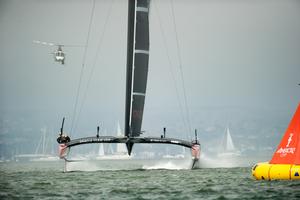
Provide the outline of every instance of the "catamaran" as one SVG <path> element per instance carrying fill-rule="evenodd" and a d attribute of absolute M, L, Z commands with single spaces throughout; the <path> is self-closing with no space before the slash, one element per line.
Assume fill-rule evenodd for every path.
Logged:
<path fill-rule="evenodd" d="M 59 144 L 59 156 L 67 162 L 68 162 L 68 150 L 74 146 L 95 143 L 110 143 L 125 144 L 126 146 L 128 155 L 130 156 L 135 143 L 154 143 L 178 145 L 191 149 L 192 158 L 191 169 L 196 167 L 200 157 L 200 144 L 195 131 L 195 139 L 191 141 L 187 141 L 179 139 L 166 137 L 163 135 L 159 137 L 143 137 L 141 131 L 147 82 L 149 53 L 149 16 L 150 0 L 128 0 L 127 51 L 126 80 L 125 111 L 125 121 L 124 136 L 100 136 L 97 132 L 97 136 L 85 137 L 76 139 L 72 139 L 63 133 L 64 118 L 61 128 L 61 132 L 57 140 Z"/>

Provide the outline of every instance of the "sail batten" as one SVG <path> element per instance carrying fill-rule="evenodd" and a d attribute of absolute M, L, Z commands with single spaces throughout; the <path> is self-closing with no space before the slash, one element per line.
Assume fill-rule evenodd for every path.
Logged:
<path fill-rule="evenodd" d="M 150 9 L 143 7 L 137 7 L 137 9 L 136 10 L 140 12 L 147 12 L 148 14 L 149 10 Z"/>
<path fill-rule="evenodd" d="M 135 52 L 135 54 L 140 53 L 149 55 L 149 51 L 145 50 L 136 49 Z"/>

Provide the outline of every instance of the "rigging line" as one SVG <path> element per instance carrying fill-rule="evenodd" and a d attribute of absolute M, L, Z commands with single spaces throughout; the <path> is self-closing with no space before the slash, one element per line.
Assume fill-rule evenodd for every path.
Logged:
<path fill-rule="evenodd" d="M 182 85 L 184 96 L 184 101 L 186 109 L 187 114 L 187 118 L 190 132 L 191 135 L 192 133 L 190 117 L 189 107 L 188 107 L 186 91 L 185 85 L 183 72 L 182 67 L 182 62 L 180 49 L 178 37 L 177 28 L 176 24 L 175 19 L 174 9 L 173 0 L 170 0 L 171 2 L 172 13 L 173 19 L 174 28 L 176 40 L 177 50 L 177 54 L 179 62 L 179 67 L 182 81 Z"/>
<path fill-rule="evenodd" d="M 165 47 L 168 60 L 170 72 L 171 72 L 172 78 L 173 80 L 176 93 L 176 95 L 178 102 L 181 115 L 180 115 L 182 119 L 185 129 L 188 130 L 187 125 L 186 119 L 183 111 L 183 107 L 181 103 L 179 92 L 179 90 L 177 86 L 175 77 L 174 72 L 172 69 L 172 63 L 167 46 L 168 46 L 166 42 L 166 37 L 164 32 L 163 29 L 161 17 L 160 17 L 158 8 L 157 7 L 155 3 L 155 7 L 156 9 L 158 14 L 157 14 L 159 21 L 160 28 L 163 39 L 163 42 Z"/>
<path fill-rule="evenodd" d="M 80 117 L 84 104 L 86 100 L 87 95 L 91 80 L 92 80 L 93 73 L 95 69 L 96 64 L 99 52 L 100 52 L 103 42 L 104 37 L 106 30 L 107 25 L 110 17 L 111 15 L 112 8 L 114 1 L 115 0 L 110 0 L 111 3 L 106 16 L 104 25 L 103 30 L 101 33 L 100 38 L 98 42 L 98 43 L 95 56 L 93 61 L 92 68 L 90 72 L 87 85 L 85 90 L 84 93 L 83 99 L 80 106 L 76 121 L 75 125 L 74 130 L 76 130 L 77 122 L 79 121 Z"/>
<path fill-rule="evenodd" d="M 77 89 L 76 98 L 74 107 L 72 117 L 71 127 L 69 135 L 71 135 L 72 132 L 74 127 L 74 123 L 76 115 L 77 108 L 79 96 L 82 81 L 84 66 L 85 66 L 87 51 L 89 39 L 90 37 L 91 27 L 93 19 L 95 6 L 95 0 L 93 0 L 92 10 L 89 22 L 89 26 L 84 51 L 82 62 L 82 67 L 81 69 L 79 81 Z"/>
<path fill-rule="evenodd" d="M 169 67 L 174 84 L 175 89 L 176 93 L 176 95 L 178 102 L 181 115 L 180 115 L 182 119 L 185 129 L 187 129 L 188 131 L 187 120 L 186 121 L 185 117 L 183 110 L 183 107 L 181 102 L 180 99 L 179 91 L 177 86 L 175 77 L 174 73 L 172 69 L 172 63 L 167 46 L 165 33 L 164 33 L 163 29 L 162 22 L 159 12 L 158 8 L 157 8 L 156 4 L 154 4 L 155 1 L 153 1 L 153 3 L 156 9 L 161 32 L 163 38 L 163 42 L 165 47 L 168 60 L 169 66 Z M 189 137 L 191 136 L 189 135 L 188 135 Z"/>

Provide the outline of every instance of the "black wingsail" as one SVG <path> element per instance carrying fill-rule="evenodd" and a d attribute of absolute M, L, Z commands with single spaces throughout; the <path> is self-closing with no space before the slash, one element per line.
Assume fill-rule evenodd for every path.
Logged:
<path fill-rule="evenodd" d="M 148 71 L 149 49 L 149 8 L 150 0 L 129 0 L 128 13 L 128 44 L 127 51 L 127 72 L 126 95 L 125 127 L 125 135 L 128 137 L 135 137 L 141 135 L 141 130 L 145 99 L 147 79 Z"/>

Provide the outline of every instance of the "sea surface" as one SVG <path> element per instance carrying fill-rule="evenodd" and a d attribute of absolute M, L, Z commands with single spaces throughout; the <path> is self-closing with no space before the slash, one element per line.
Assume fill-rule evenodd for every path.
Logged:
<path fill-rule="evenodd" d="M 82 171 L 64 172 L 64 161 L 57 161 L 53 162 L 14 162 L 0 163 L 0 199 L 273 199 L 300 199 L 300 181 L 257 181 L 252 178 L 251 171 L 251 167 L 209 168 L 202 168 L 193 170 L 180 168 L 176 168 L 175 162 L 169 161 L 155 165 L 149 162 L 148 165 L 141 162 L 135 164 L 125 161 L 96 161 L 92 164 L 87 161 L 73 163 L 73 169 L 77 165 L 82 168 Z M 105 169 L 95 168 L 96 164 L 105 165 Z M 119 169 L 115 169 L 118 162 Z"/>

